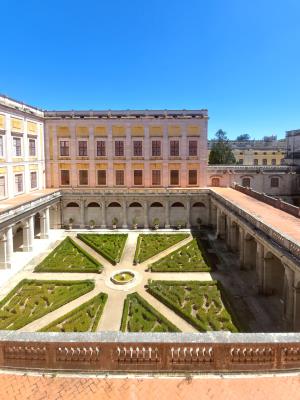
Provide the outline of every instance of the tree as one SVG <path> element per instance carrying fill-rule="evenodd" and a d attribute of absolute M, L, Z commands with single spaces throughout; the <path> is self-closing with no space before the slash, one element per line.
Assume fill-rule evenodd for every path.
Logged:
<path fill-rule="evenodd" d="M 217 131 L 215 135 L 217 137 L 213 141 L 209 156 L 209 164 L 211 165 L 215 164 L 222 165 L 227 165 L 236 164 L 236 161 L 227 137 L 227 133 L 220 129 L 220 130 Z"/>
<path fill-rule="evenodd" d="M 242 134 L 238 136 L 237 136 L 236 140 L 239 141 L 249 141 L 250 139 L 250 135 L 248 134 Z"/>

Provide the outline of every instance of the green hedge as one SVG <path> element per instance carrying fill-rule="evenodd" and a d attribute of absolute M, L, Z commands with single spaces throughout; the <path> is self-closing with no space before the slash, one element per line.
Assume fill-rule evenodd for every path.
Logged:
<path fill-rule="evenodd" d="M 177 250 L 162 258 L 150 266 L 151 271 L 156 272 L 206 272 L 211 270 L 204 259 L 203 252 L 199 246 L 197 239 L 193 239 L 192 241 L 185 245 L 181 247 Z"/>
<path fill-rule="evenodd" d="M 77 237 L 97 252 L 105 258 L 114 265 L 115 265 L 120 261 L 125 245 L 128 235 L 126 234 L 77 234 Z"/>
<path fill-rule="evenodd" d="M 206 282 L 196 281 L 149 281 L 148 290 L 151 294 L 183 318 L 201 332 L 225 330 L 233 332 L 239 331 L 234 324 L 231 316 L 226 309 L 222 299 L 221 288 L 217 281 L 210 281 Z"/>
<path fill-rule="evenodd" d="M 127 297 L 124 303 L 122 319 L 121 324 L 121 331 L 138 332 L 180 332 L 179 329 L 166 318 L 155 309 L 144 299 L 136 292 L 127 296 Z"/>
<path fill-rule="evenodd" d="M 99 294 L 75 309 L 59 318 L 40 330 L 42 332 L 92 332 L 96 331 L 100 319 L 103 312 L 104 307 L 106 303 L 108 295 L 105 293 L 101 293 Z"/>
<path fill-rule="evenodd" d="M 35 268 L 34 272 L 60 272 L 99 273 L 102 271 L 102 267 L 100 263 L 89 254 L 85 251 L 73 241 L 70 237 L 67 237 Z"/>
<path fill-rule="evenodd" d="M 28 280 L 24 279 L 0 302 L 0 329 L 6 329 L 13 330 L 18 329 L 51 312 L 90 291 L 95 287 L 94 281 L 89 280 L 77 281 L 33 280 Z"/>
<path fill-rule="evenodd" d="M 135 254 L 134 259 L 134 263 L 141 263 L 150 258 L 183 240 L 190 236 L 187 234 L 142 234 L 139 235 Z"/>

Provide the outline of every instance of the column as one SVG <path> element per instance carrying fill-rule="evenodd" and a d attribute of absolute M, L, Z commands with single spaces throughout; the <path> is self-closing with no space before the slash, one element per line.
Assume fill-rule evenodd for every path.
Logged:
<path fill-rule="evenodd" d="M 43 239 L 48 239 L 49 237 L 49 230 L 50 226 L 49 215 L 49 207 L 48 207 L 42 212 L 40 212 L 40 229 L 41 227 L 40 238 Z"/>
<path fill-rule="evenodd" d="M 7 238 L 5 233 L 3 232 L 2 231 L 0 238 L 0 269 L 6 269 L 7 267 Z"/>
<path fill-rule="evenodd" d="M 191 227 L 190 220 L 190 198 L 187 198 L 186 205 L 186 221 L 187 219 L 186 227 L 189 229 Z"/>
<path fill-rule="evenodd" d="M 124 175 L 125 173 L 125 186 L 129 188 L 132 186 L 132 175 L 133 173 L 131 165 L 132 146 L 131 135 L 131 127 L 130 125 L 126 125 L 125 130 L 126 134 L 125 141 L 125 155 L 126 161 Z"/>
<path fill-rule="evenodd" d="M 109 187 L 113 187 L 115 182 L 114 181 L 115 178 L 114 175 L 113 159 L 114 155 L 113 142 L 112 130 L 112 126 L 110 123 L 107 127 L 107 134 L 108 132 L 107 141 L 107 186 Z"/>
<path fill-rule="evenodd" d="M 221 222 L 221 212 L 219 208 L 216 208 L 216 238 L 218 238 L 220 234 L 221 228 L 220 224 Z"/>
<path fill-rule="evenodd" d="M 23 251 L 25 252 L 29 252 L 33 250 L 34 230 L 34 216 L 30 216 L 25 222 L 23 226 Z"/>
<path fill-rule="evenodd" d="M 55 125 L 53 126 L 52 135 L 52 144 L 53 142 L 52 150 L 53 154 L 52 155 L 52 160 L 50 160 L 50 162 L 52 166 L 53 176 L 51 173 L 51 168 L 50 171 L 47 171 L 47 175 L 49 176 L 48 180 L 50 183 L 51 179 L 52 181 L 50 184 L 50 188 L 52 183 L 54 187 L 59 187 L 60 185 L 59 167 L 58 162 L 59 155 L 58 151 L 58 149 L 57 126 Z M 50 156 L 51 158 L 51 153 Z"/>
<path fill-rule="evenodd" d="M 169 204 L 169 200 L 168 198 L 165 202 L 165 228 L 168 229 L 170 228 L 170 215 Z"/>
<path fill-rule="evenodd" d="M 85 200 L 81 200 L 80 205 L 80 228 L 85 228 Z"/>
<path fill-rule="evenodd" d="M 10 226 L 6 229 L 6 258 L 7 268 L 11 268 L 12 263 L 13 251 L 13 228 L 14 227 Z"/>
<path fill-rule="evenodd" d="M 293 309 L 293 331 L 298 332 L 300 331 L 300 288 L 296 287 L 294 287 L 293 290 L 293 300 L 294 304 Z"/>
<path fill-rule="evenodd" d="M 104 200 L 102 203 L 101 201 L 101 222 L 102 220 L 101 228 L 104 229 L 106 228 L 106 204 Z"/>
<path fill-rule="evenodd" d="M 231 236 L 232 226 L 231 219 L 229 215 L 226 215 L 226 236 L 225 238 L 228 249 L 231 249 Z"/>
<path fill-rule="evenodd" d="M 287 331 L 289 331 L 293 330 L 294 324 L 294 271 L 286 265 L 284 265 L 285 270 L 285 274 L 284 297 L 284 316 L 283 316 L 285 323 L 285 327 Z"/>
<path fill-rule="evenodd" d="M 12 255 L 13 251 L 13 245 L 12 240 L 13 242 L 12 233 L 12 227 L 9 227 L 1 233 L 0 240 L 0 269 L 7 269 L 11 268 Z"/>
<path fill-rule="evenodd" d="M 240 269 L 242 269 L 244 268 L 245 256 L 244 252 L 245 248 L 245 233 L 242 227 L 239 227 L 239 261 Z"/>
<path fill-rule="evenodd" d="M 127 219 L 127 207 L 126 200 L 123 200 L 123 205 L 122 203 L 123 211 L 123 223 L 122 228 L 126 229 L 128 228 Z"/>
<path fill-rule="evenodd" d="M 94 127 L 92 126 L 90 127 L 89 128 L 89 143 L 88 141 L 89 149 L 89 161 L 90 159 L 89 166 L 89 186 L 91 187 L 95 187 L 96 185 L 96 180 L 95 161 L 95 148 L 94 131 Z"/>
<path fill-rule="evenodd" d="M 144 209 L 144 228 L 147 229 L 149 228 L 148 213 L 148 204 L 147 200 L 145 200 L 143 205 Z"/>
<path fill-rule="evenodd" d="M 264 246 L 259 242 L 257 242 L 256 262 L 256 273 L 258 288 L 258 293 L 263 293 L 264 281 L 264 276 L 263 272 L 264 264 Z"/>

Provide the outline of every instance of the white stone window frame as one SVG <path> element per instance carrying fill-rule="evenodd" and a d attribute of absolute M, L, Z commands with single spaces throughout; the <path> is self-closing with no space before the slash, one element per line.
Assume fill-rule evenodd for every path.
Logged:
<path fill-rule="evenodd" d="M 87 138 L 79 138 L 81 137 L 77 138 L 76 142 L 77 152 L 77 157 L 89 157 L 89 139 Z M 85 155 L 80 155 L 79 152 L 79 142 L 86 142 L 86 144 L 87 154 Z"/>
<path fill-rule="evenodd" d="M 30 176 L 30 190 L 33 191 L 37 189 L 38 189 L 38 171 L 36 170 L 31 170 L 29 174 Z M 31 174 L 34 173 L 36 174 L 36 186 L 34 187 L 31 186 Z"/>
<path fill-rule="evenodd" d="M 179 169 L 173 169 L 173 168 L 169 170 L 169 186 L 172 187 L 180 187 L 181 185 L 181 171 L 180 167 Z M 178 171 L 178 184 L 172 184 L 171 181 L 171 171 Z"/>
<path fill-rule="evenodd" d="M 151 146 L 150 151 L 151 157 L 158 158 L 162 158 L 163 156 L 163 139 L 160 137 L 152 137 L 151 140 Z M 153 147 L 152 143 L 156 141 L 159 141 L 160 143 L 160 154 L 159 156 L 155 155 L 153 155 L 152 150 L 152 145 Z"/>
<path fill-rule="evenodd" d="M 58 156 L 61 157 L 70 157 L 70 140 L 67 136 L 67 138 L 61 137 L 59 138 L 58 149 Z M 69 147 L 69 155 L 65 156 L 67 155 L 61 155 L 61 142 L 68 142 L 69 144 L 68 149 Z"/>
<path fill-rule="evenodd" d="M 14 178 L 14 183 L 13 181 L 14 187 L 14 193 L 16 196 L 22 194 L 24 194 L 25 190 L 25 176 L 24 171 L 20 172 L 16 172 L 13 174 Z M 22 191 L 17 192 L 15 189 L 16 189 L 16 177 L 17 175 L 21 175 L 22 177 Z"/>
<path fill-rule="evenodd" d="M 31 157 L 37 157 L 37 138 L 35 137 L 30 137 L 32 136 L 28 137 L 28 156 Z M 34 141 L 34 148 L 35 152 L 34 155 L 30 154 L 30 141 Z"/>
<path fill-rule="evenodd" d="M 132 158 L 139 158 L 144 157 L 145 150 L 144 143 L 144 138 L 135 137 L 133 138 L 132 139 L 132 145 L 131 143 L 132 151 Z M 134 142 L 141 142 L 142 150 L 142 154 L 140 155 L 135 155 L 134 152 Z"/>
<path fill-rule="evenodd" d="M 168 149 L 169 158 L 181 158 L 181 145 L 182 145 L 181 141 L 181 137 L 177 137 L 173 136 L 175 137 L 169 137 L 168 144 L 169 148 Z M 178 155 L 171 155 L 171 141 L 178 141 L 178 151 L 179 149 Z"/>
<path fill-rule="evenodd" d="M 15 158 L 23 158 L 24 154 L 24 139 L 22 135 L 16 135 L 12 134 L 12 157 Z M 19 139 L 20 141 L 21 154 L 20 155 L 16 155 L 15 152 L 16 146 L 15 148 L 14 143 L 15 139 Z"/>
<path fill-rule="evenodd" d="M 281 185 L 281 183 L 282 177 L 279 175 L 270 175 L 268 176 L 269 180 L 269 187 L 273 189 L 277 189 L 275 188 L 279 189 Z M 278 186 L 272 186 L 272 179 L 274 178 L 278 179 Z"/>
<path fill-rule="evenodd" d="M 4 196 L 2 197 L 0 196 L 1 201 L 2 200 L 8 197 L 7 188 L 7 175 L 5 174 L 0 174 L 0 179 L 3 178 L 4 178 Z"/>
<path fill-rule="evenodd" d="M 124 158 L 126 154 L 126 141 L 123 137 L 121 138 L 116 137 L 115 139 L 114 137 L 113 144 L 113 157 L 120 158 Z M 123 155 L 116 155 L 116 142 L 123 142 Z"/>
<path fill-rule="evenodd" d="M 107 139 L 101 138 L 102 137 L 97 137 L 95 140 L 95 157 L 107 157 L 107 143 L 108 145 Z M 105 148 L 105 154 L 104 156 L 100 155 L 97 154 L 97 149 L 98 145 L 96 144 L 99 142 L 104 142 Z"/>

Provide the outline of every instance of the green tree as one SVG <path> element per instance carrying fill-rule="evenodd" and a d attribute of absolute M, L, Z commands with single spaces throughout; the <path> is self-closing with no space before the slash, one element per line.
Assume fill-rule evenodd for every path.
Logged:
<path fill-rule="evenodd" d="M 239 141 L 249 141 L 250 139 L 250 135 L 248 134 L 242 134 L 238 136 L 237 136 L 236 140 Z"/>
<path fill-rule="evenodd" d="M 220 129 L 220 130 L 217 131 L 215 135 L 217 137 L 213 141 L 209 157 L 209 164 L 211 165 L 215 164 L 222 165 L 229 165 L 236 164 L 236 161 L 227 137 L 227 133 Z"/>

